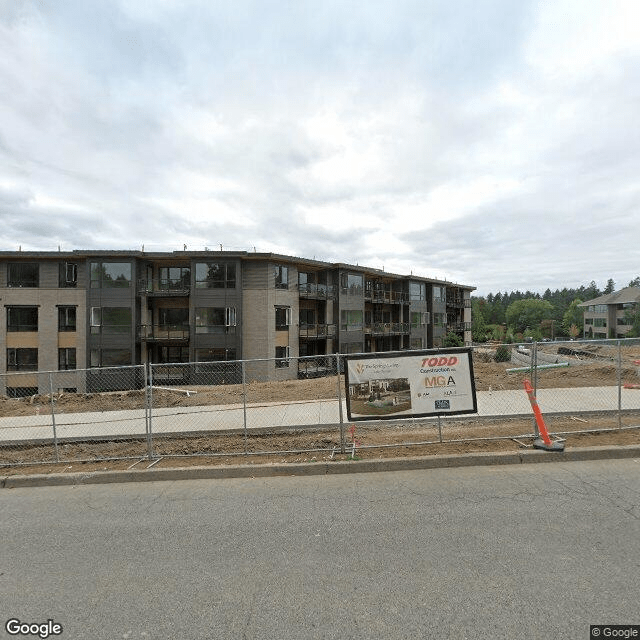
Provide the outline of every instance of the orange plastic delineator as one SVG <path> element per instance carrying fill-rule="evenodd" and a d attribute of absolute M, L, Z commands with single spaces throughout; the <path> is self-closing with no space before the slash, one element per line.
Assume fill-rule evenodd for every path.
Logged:
<path fill-rule="evenodd" d="M 524 388 L 527 393 L 533 410 L 540 434 L 542 438 L 542 443 L 539 441 L 534 442 L 534 447 L 538 443 L 540 444 L 535 448 L 541 448 L 552 451 L 560 451 L 564 449 L 564 444 L 560 442 L 552 442 L 550 438 L 540 409 L 537 402 L 532 385 L 528 379 L 524 379 Z"/>

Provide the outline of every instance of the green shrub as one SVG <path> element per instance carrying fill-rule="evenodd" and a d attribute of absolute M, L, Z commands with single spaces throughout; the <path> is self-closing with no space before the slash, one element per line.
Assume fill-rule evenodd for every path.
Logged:
<path fill-rule="evenodd" d="M 496 349 L 496 353 L 494 359 L 497 362 L 507 362 L 511 360 L 511 348 L 505 345 L 501 345 Z"/>

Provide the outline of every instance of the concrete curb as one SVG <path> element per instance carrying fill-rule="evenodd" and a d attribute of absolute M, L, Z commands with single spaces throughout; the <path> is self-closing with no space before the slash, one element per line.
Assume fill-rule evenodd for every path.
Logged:
<path fill-rule="evenodd" d="M 581 461 L 611 459 L 640 458 L 640 445 L 625 445 L 569 449 L 562 452 L 548 452 L 537 450 L 503 453 L 482 453 L 428 456 L 405 458 L 392 458 L 381 460 L 371 460 L 261 465 L 246 465 L 215 467 L 203 466 L 161 469 L 100 471 L 81 473 L 47 474 L 0 476 L 0 488 L 77 485 L 150 481 L 169 481 L 201 479 L 256 478 L 260 477 L 301 476 L 398 471 L 445 468 L 498 465 Z"/>

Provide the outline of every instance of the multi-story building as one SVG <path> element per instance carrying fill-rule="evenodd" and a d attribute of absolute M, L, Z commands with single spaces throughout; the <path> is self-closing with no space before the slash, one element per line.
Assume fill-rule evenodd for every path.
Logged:
<path fill-rule="evenodd" d="M 165 252 L 121 251 L 23 252 L 0 252 L 0 294 L 6 311 L 0 316 L 0 334 L 6 342 L 0 353 L 0 372 L 22 374 L 3 376 L 7 395 L 22 395 L 47 386 L 35 372 L 90 369 L 146 363 L 203 363 L 237 360 L 263 360 L 253 364 L 253 379 L 285 379 L 322 374 L 322 368 L 308 360 L 297 360 L 297 356 L 320 356 L 324 354 L 395 351 L 442 346 L 443 336 L 452 331 L 470 345 L 471 310 L 470 297 L 474 287 L 409 275 L 399 275 L 365 267 L 267 253 L 200 251 Z M 68 388 L 93 387 L 76 375 Z"/>
<path fill-rule="evenodd" d="M 584 337 L 593 339 L 606 338 L 625 338 L 632 327 L 632 316 L 640 307 L 640 287 L 626 287 L 624 289 L 583 302 L 579 306 L 584 308 Z"/>

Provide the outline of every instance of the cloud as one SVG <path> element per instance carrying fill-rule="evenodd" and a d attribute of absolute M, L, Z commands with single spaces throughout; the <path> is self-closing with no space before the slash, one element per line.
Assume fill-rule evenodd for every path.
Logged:
<path fill-rule="evenodd" d="M 158 250 L 213 247 L 265 251 L 370 265 L 392 271 L 445 278 L 477 286 L 480 293 L 515 288 L 537 290 L 612 278 L 621 282 L 637 275 L 638 186 L 640 134 L 636 113 L 640 89 L 639 45 L 633 27 L 640 17 L 636 2 L 621 0 L 612 6 L 593 1 L 561 0 L 557 3 L 492 1 L 486 3 L 389 1 L 268 4 L 252 0 L 217 5 L 203 0 L 162 0 L 151 4 L 128 0 L 42 4 L 25 0 L 0 6 L 0 244 L 8 250 L 21 243 L 30 248 L 136 248 L 143 244 Z"/>

